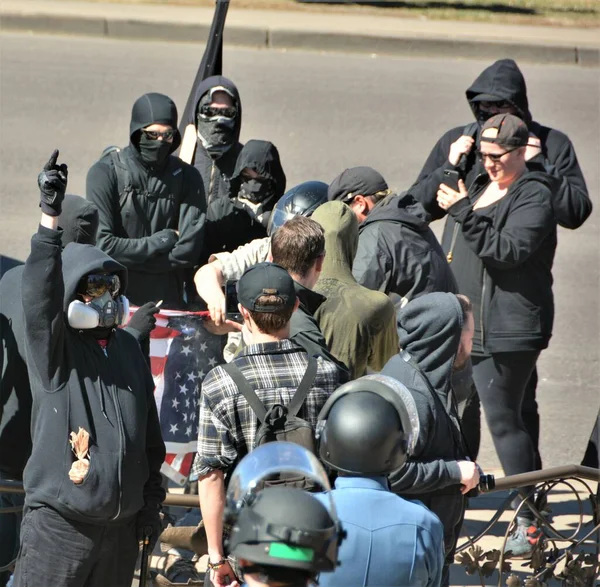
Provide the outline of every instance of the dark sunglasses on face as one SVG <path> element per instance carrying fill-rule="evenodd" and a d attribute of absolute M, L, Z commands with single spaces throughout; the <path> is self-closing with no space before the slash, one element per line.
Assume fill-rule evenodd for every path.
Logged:
<path fill-rule="evenodd" d="M 156 131 L 142 130 L 142 132 L 147 139 L 152 140 L 157 140 L 161 138 L 165 141 L 169 142 L 173 140 L 176 131 L 174 130 L 160 131 Z"/>
<path fill-rule="evenodd" d="M 237 109 L 234 107 L 215 107 L 208 105 L 203 105 L 200 110 L 200 114 L 206 117 L 211 118 L 217 117 L 234 118 L 237 114 Z"/>
<path fill-rule="evenodd" d="M 515 148 L 502 152 L 504 153 L 496 154 L 484 153 L 481 151 L 477 151 L 477 155 L 482 162 L 484 163 L 486 158 L 495 163 L 500 162 L 502 158 L 505 155 L 514 151 L 521 147 L 515 147 Z"/>
<path fill-rule="evenodd" d="M 498 109 L 498 110 L 503 109 L 508 109 L 513 107 L 513 104 L 507 100 L 500 101 L 483 101 L 479 102 L 480 107 L 485 110 Z"/>
<path fill-rule="evenodd" d="M 117 275 L 105 274 L 90 274 L 81 279 L 77 289 L 78 294 L 96 298 L 101 296 L 108 291 L 113 298 L 119 293 L 121 285 L 119 277 Z"/>

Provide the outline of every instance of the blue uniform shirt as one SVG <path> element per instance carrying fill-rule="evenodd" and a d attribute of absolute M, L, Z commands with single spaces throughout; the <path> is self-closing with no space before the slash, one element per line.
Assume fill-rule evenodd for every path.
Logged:
<path fill-rule="evenodd" d="M 338 555 L 340 566 L 332 573 L 321 573 L 319 580 L 320 587 L 356 587 L 360 586 L 381 587 L 439 587 L 441 580 L 444 555 L 443 527 L 438 517 L 419 502 L 408 501 L 390 492 L 386 477 L 338 477 L 331 493 L 338 516 L 347 535 L 340 548 Z M 316 498 L 326 505 L 328 501 L 326 494 L 316 494 Z"/>

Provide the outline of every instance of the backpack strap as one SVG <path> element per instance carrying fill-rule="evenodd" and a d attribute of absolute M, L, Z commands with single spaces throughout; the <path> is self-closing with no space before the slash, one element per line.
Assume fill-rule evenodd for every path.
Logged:
<path fill-rule="evenodd" d="M 309 355 L 307 369 L 288 406 L 288 414 L 295 417 L 298 413 L 304 402 L 312 386 L 317 374 L 318 364 L 314 357 Z"/>
<path fill-rule="evenodd" d="M 128 169 L 121 156 L 121 151 L 120 150 L 114 150 L 109 153 L 116 173 L 119 201 L 121 207 L 124 199 L 126 188 L 130 188 L 132 184 L 131 178 Z"/>
<path fill-rule="evenodd" d="M 250 385 L 240 369 L 232 362 L 221 365 L 221 366 L 230 376 L 236 385 L 239 391 L 244 397 L 259 420 L 262 424 L 266 416 L 267 412 L 264 405 L 259 398 L 254 390 Z"/>

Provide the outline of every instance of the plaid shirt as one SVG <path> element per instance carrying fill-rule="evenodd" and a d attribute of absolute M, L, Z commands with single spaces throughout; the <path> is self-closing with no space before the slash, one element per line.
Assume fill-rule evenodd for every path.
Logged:
<path fill-rule="evenodd" d="M 222 367 L 216 366 L 203 380 L 199 418 L 198 443 L 197 455 L 192 470 L 193 475 L 203 476 L 215 469 L 227 470 L 238 460 L 244 457 L 254 447 L 254 440 L 259 424 L 258 419 L 243 396 L 239 392 L 236 385 Z M 307 368 L 309 355 L 289 339 L 276 342 L 250 345 L 244 349 L 234 361 L 255 391 L 267 410 L 277 403 L 289 404 Z M 336 365 L 319 357 L 317 375 L 298 416 L 316 427 L 318 414 L 328 398 L 339 385 L 339 373 Z"/>

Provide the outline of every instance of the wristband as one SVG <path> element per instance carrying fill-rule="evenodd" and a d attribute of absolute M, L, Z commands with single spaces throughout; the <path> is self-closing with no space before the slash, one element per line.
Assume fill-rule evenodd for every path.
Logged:
<path fill-rule="evenodd" d="M 218 562 L 214 563 L 210 562 L 210 560 L 207 564 L 207 567 L 211 570 L 216 570 L 223 566 L 224 564 L 228 562 L 228 558 L 221 558 Z"/>

